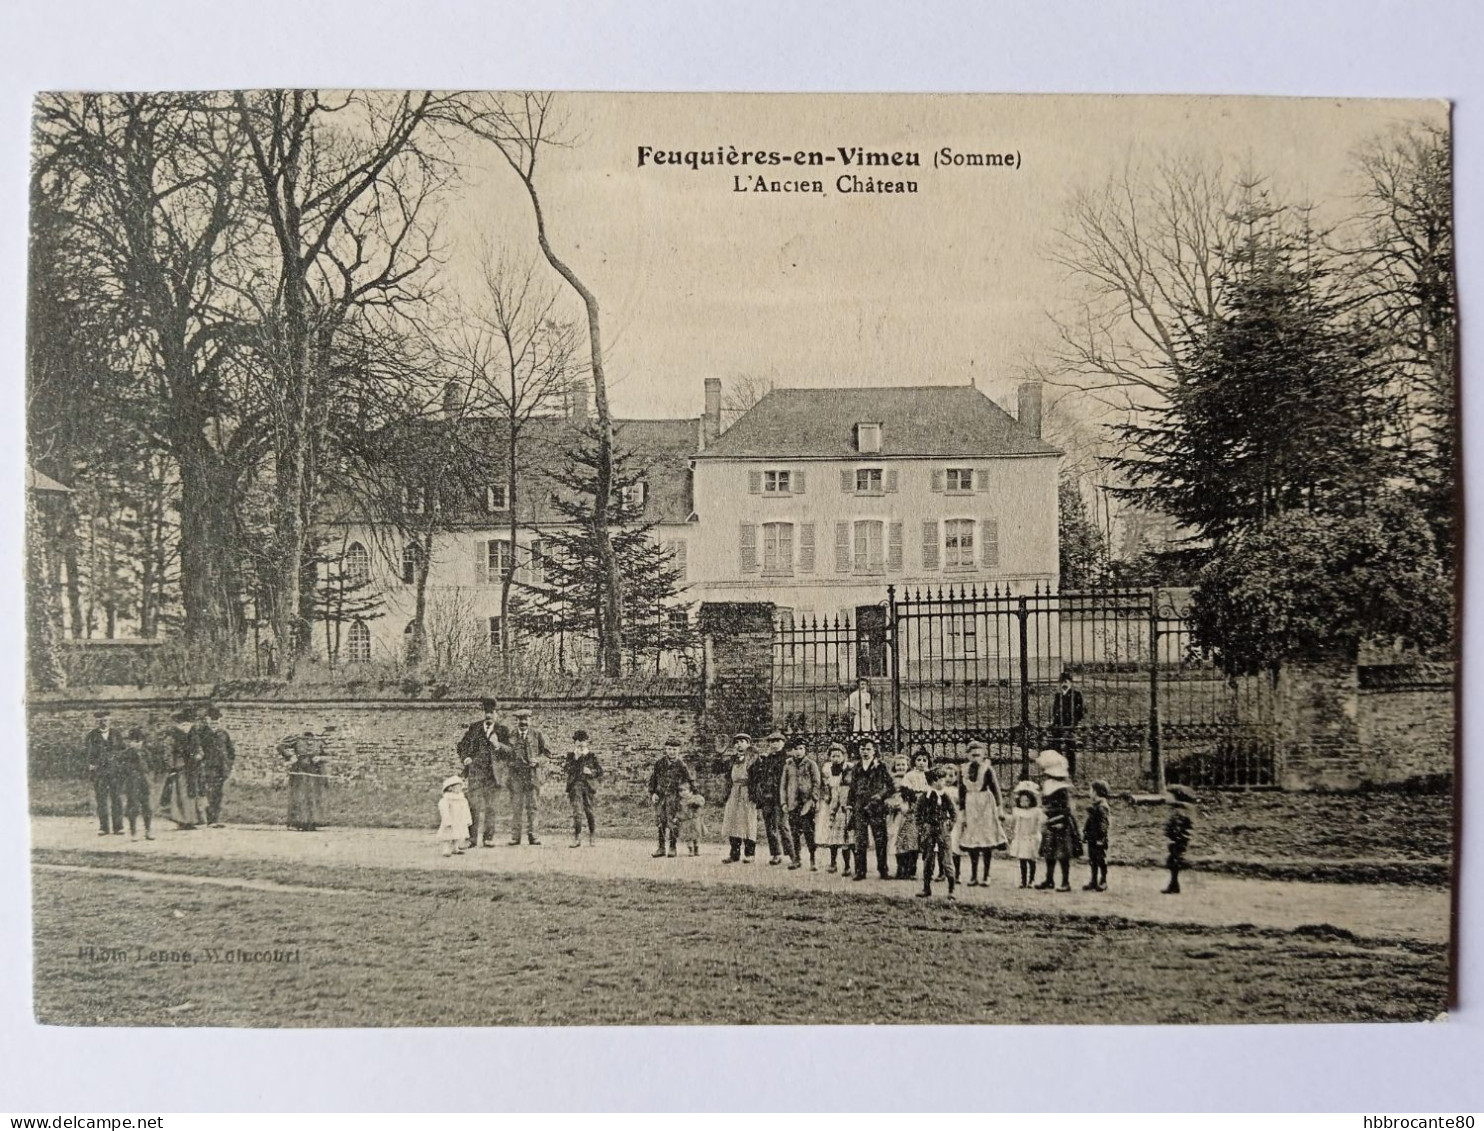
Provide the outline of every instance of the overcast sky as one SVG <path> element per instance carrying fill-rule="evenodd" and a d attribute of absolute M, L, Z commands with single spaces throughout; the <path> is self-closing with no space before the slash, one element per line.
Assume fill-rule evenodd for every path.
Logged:
<path fill-rule="evenodd" d="M 1357 145 L 1401 119 L 1447 120 L 1442 103 L 1363 100 L 1137 97 L 597 95 L 562 96 L 576 145 L 546 152 L 538 175 L 553 245 L 600 297 L 613 409 L 620 416 L 690 416 L 700 412 L 702 378 L 757 374 L 783 385 L 976 384 L 1006 402 L 1023 364 L 1045 356 L 1049 312 L 1075 300 L 1075 288 L 1045 256 L 1070 191 L 1104 182 L 1111 171 L 1167 153 L 1213 154 L 1270 174 L 1280 195 L 1332 206 L 1356 190 L 1351 160 Z M 770 168 L 768 178 L 818 177 L 828 191 L 822 195 L 736 193 L 732 179 L 743 167 L 637 167 L 638 147 L 667 150 L 825 150 L 847 147 L 918 152 L 922 167 L 859 172 L 919 183 L 916 195 L 841 195 L 834 190 L 841 162 L 816 169 Z M 470 298 L 482 238 L 517 254 L 537 255 L 529 204 L 498 155 L 479 156 L 478 146 L 445 220 L 449 280 Z M 932 155 L 946 145 L 960 152 L 1019 152 L 1021 168 L 932 168 Z"/>

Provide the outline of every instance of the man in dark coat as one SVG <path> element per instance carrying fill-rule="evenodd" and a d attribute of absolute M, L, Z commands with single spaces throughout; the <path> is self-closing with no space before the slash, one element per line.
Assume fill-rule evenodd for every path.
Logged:
<path fill-rule="evenodd" d="M 112 729 L 109 710 L 104 709 L 95 712 L 96 725 L 85 737 L 85 757 L 88 772 L 93 782 L 99 825 L 99 835 L 123 835 L 123 804 L 120 789 L 120 774 L 124 743 L 122 737 Z"/>
<path fill-rule="evenodd" d="M 466 782 L 466 792 L 472 820 L 469 830 L 468 847 L 493 846 L 496 802 L 501 784 L 501 771 L 510 755 L 510 737 L 508 729 L 498 721 L 498 702 L 492 698 L 485 698 L 480 701 L 484 719 L 471 723 L 457 745 L 457 753 Z"/>
<path fill-rule="evenodd" d="M 531 727 L 530 722 L 532 713 L 528 708 L 515 711 L 517 729 L 510 739 L 508 782 L 511 805 L 511 846 L 520 845 L 523 828 L 529 845 L 540 845 L 537 830 L 539 819 L 539 794 L 541 781 L 547 761 L 551 757 L 549 747 L 542 732 Z"/>
<path fill-rule="evenodd" d="M 878 758 L 874 739 L 863 739 L 860 744 L 861 761 L 851 780 L 847 802 L 853 815 L 855 834 L 855 881 L 864 880 L 866 876 L 866 854 L 868 837 L 873 840 L 878 874 L 881 879 L 890 879 L 887 863 L 887 820 L 886 801 L 896 787 L 889 769 Z"/>
<path fill-rule="evenodd" d="M 784 854 L 794 857 L 791 834 L 782 804 L 781 789 L 786 758 L 783 752 L 785 737 L 780 731 L 775 730 L 767 736 L 768 752 L 757 758 L 750 769 L 748 779 L 749 793 L 761 816 L 769 846 L 771 866 L 780 864 Z"/>
<path fill-rule="evenodd" d="M 585 822 L 588 832 L 588 846 L 595 846 L 595 823 L 596 787 L 604 772 L 596 754 L 589 749 L 589 733 L 584 729 L 579 729 L 573 733 L 574 749 L 568 752 L 564 761 L 564 773 L 566 792 L 571 808 L 574 832 L 571 847 L 581 847 L 581 833 Z"/>
<path fill-rule="evenodd" d="M 681 787 L 695 788 L 694 774 L 678 754 L 681 744 L 680 740 L 672 737 L 665 740 L 665 750 L 654 766 L 648 781 L 648 789 L 655 808 L 658 836 L 657 850 L 652 854 L 656 858 L 667 856 L 674 857 L 678 855 L 678 835 L 681 816 Z"/>
<path fill-rule="evenodd" d="M 1051 716 L 1052 734 L 1051 745 L 1067 758 L 1069 775 L 1075 779 L 1078 743 L 1077 730 L 1085 717 L 1085 702 L 1082 692 L 1074 687 L 1071 673 L 1065 670 L 1060 678 L 1058 691 L 1053 696 Z"/>
<path fill-rule="evenodd" d="M 208 707 L 204 718 L 193 731 L 202 756 L 202 771 L 206 800 L 206 820 L 211 827 L 223 827 L 220 821 L 224 788 L 235 762 L 235 745 L 228 731 L 220 723 L 222 712 L 214 704 Z"/>

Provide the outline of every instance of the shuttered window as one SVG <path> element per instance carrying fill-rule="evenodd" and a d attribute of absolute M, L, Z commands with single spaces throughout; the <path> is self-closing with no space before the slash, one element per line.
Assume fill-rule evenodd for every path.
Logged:
<path fill-rule="evenodd" d="M 739 540 L 739 560 L 740 572 L 745 574 L 758 572 L 759 568 L 758 551 L 758 530 L 756 524 L 749 524 L 745 523 L 740 525 Z"/>
<path fill-rule="evenodd" d="M 937 521 L 927 520 L 922 523 L 922 565 L 924 569 L 935 570 L 939 568 L 939 558 L 938 525 Z"/>
<path fill-rule="evenodd" d="M 687 542 L 683 539 L 674 539 L 663 542 L 663 548 L 670 556 L 671 568 L 677 571 L 679 575 L 679 580 L 684 581 L 687 576 Z"/>
<path fill-rule="evenodd" d="M 998 568 L 1000 561 L 1000 552 L 998 528 L 998 522 L 994 519 L 986 519 L 981 522 L 981 563 L 986 568 Z"/>
<path fill-rule="evenodd" d="M 813 523 L 799 524 L 798 534 L 797 568 L 802 573 L 813 573 L 815 569 L 815 527 Z"/>
<path fill-rule="evenodd" d="M 887 540 L 886 567 L 888 571 L 901 572 L 903 565 L 903 529 L 901 523 L 889 523 L 887 529 Z"/>
<path fill-rule="evenodd" d="M 884 524 L 879 521 L 865 520 L 854 523 L 854 569 L 856 573 L 880 573 L 884 571 L 885 561 L 885 535 Z"/>
<path fill-rule="evenodd" d="M 974 549 L 974 539 L 975 522 L 969 518 L 962 520 L 947 520 L 944 524 L 945 535 L 944 542 L 944 559 L 945 569 L 972 569 L 976 564 Z"/>
<path fill-rule="evenodd" d="M 852 549 L 850 524 L 846 522 L 837 522 L 835 526 L 835 568 L 837 573 L 847 573 L 851 570 L 852 562 Z"/>
<path fill-rule="evenodd" d="M 762 569 L 765 575 L 791 575 L 793 571 L 793 525 L 789 523 L 776 522 L 762 524 L 762 544 L 763 548 Z"/>

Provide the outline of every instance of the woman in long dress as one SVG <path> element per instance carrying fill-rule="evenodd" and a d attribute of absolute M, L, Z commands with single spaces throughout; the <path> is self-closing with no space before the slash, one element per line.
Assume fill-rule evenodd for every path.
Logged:
<path fill-rule="evenodd" d="M 840 743 L 832 743 L 823 762 L 821 773 L 821 794 L 816 811 L 815 840 L 819 847 L 829 848 L 830 854 L 829 873 L 838 871 L 840 849 L 848 844 L 846 826 L 847 813 L 844 771 L 845 750 Z"/>
<path fill-rule="evenodd" d="M 204 787 L 201 770 L 203 755 L 189 728 L 192 718 L 190 711 L 181 711 L 174 716 L 175 726 L 165 735 L 166 753 L 166 773 L 160 804 L 163 814 L 181 829 L 193 829 L 205 823 L 204 806 Z"/>
<path fill-rule="evenodd" d="M 1002 803 L 1000 787 L 986 746 L 976 743 L 969 747 L 970 761 L 965 765 L 960 791 L 963 825 L 959 847 L 969 855 L 971 870 L 968 886 L 988 885 L 993 850 L 1007 847 L 1008 837 L 1000 814 Z"/>
<path fill-rule="evenodd" d="M 325 771 L 326 759 L 324 738 L 306 730 L 302 735 L 291 736 L 278 745 L 278 754 L 286 761 L 289 785 L 288 827 L 303 831 L 314 831 L 324 817 L 324 797 L 328 781 Z"/>
<path fill-rule="evenodd" d="M 750 735 L 739 734 L 734 737 L 733 762 L 729 772 L 727 796 L 724 805 L 722 820 L 722 834 L 730 843 L 730 852 L 724 863 L 751 862 L 755 856 L 757 833 L 757 809 L 750 797 L 748 789 L 748 775 L 756 756 L 750 747 Z"/>

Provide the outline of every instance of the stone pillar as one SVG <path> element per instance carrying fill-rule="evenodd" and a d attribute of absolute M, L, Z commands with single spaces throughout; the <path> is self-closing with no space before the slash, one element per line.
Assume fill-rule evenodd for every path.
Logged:
<path fill-rule="evenodd" d="M 1353 660 L 1342 660 L 1325 663 L 1289 663 L 1280 668 L 1277 690 L 1278 751 L 1283 763 L 1279 778 L 1284 789 L 1345 789 L 1358 787 L 1362 778 L 1362 757 L 1358 721 L 1358 674 Z"/>
<path fill-rule="evenodd" d="M 700 607 L 698 623 L 705 654 L 702 727 L 703 739 L 715 749 L 716 740 L 742 730 L 757 737 L 772 728 L 772 659 L 775 606 L 770 602 L 742 603 L 705 602 Z"/>

